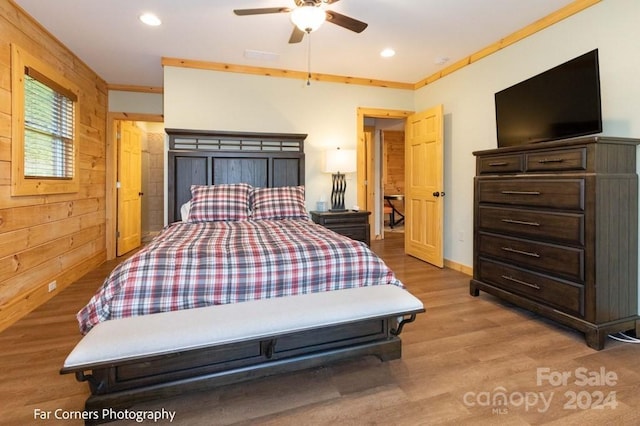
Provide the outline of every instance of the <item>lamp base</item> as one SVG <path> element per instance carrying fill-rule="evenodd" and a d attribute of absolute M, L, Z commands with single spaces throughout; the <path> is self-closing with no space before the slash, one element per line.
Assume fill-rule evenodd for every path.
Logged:
<path fill-rule="evenodd" d="M 332 175 L 332 180 L 331 207 L 329 211 L 335 212 L 338 211 L 346 211 L 344 199 L 346 187 L 345 175 L 339 172 Z"/>

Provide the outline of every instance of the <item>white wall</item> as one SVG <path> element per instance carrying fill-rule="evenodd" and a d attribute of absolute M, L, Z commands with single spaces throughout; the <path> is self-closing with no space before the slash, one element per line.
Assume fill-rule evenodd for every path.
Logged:
<path fill-rule="evenodd" d="M 640 138 L 640 8 L 640 0 L 604 0 L 598 4 L 553 26 L 462 69 L 417 91 L 415 95 L 416 110 L 422 110 L 434 105 L 443 104 L 445 115 L 445 258 L 466 265 L 472 265 L 473 197 L 473 179 L 476 165 L 473 151 L 497 147 L 494 106 L 494 93 L 595 48 L 599 50 L 604 135 Z M 461 233 L 463 241 L 459 241 Z"/>
<path fill-rule="evenodd" d="M 326 200 L 330 199 L 331 185 L 330 175 L 323 173 L 323 152 L 329 148 L 356 148 L 357 130 L 357 107 L 413 110 L 413 91 L 319 82 L 312 82 L 308 87 L 305 80 L 230 73 L 164 66 L 164 104 L 165 124 L 166 128 L 209 129 L 232 131 L 303 133 L 308 134 L 305 144 L 306 172 L 305 180 L 307 208 L 312 210 L 322 195 Z M 356 186 L 355 175 L 348 175 L 345 205 L 349 207 L 356 204 Z"/>
<path fill-rule="evenodd" d="M 108 107 L 109 112 L 122 112 L 146 114 L 163 114 L 163 94 L 147 93 L 109 90 Z"/>

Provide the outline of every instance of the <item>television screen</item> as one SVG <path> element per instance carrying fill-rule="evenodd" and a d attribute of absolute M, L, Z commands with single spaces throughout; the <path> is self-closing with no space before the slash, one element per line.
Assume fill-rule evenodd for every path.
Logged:
<path fill-rule="evenodd" d="M 567 138 L 602 132 L 598 53 L 596 49 L 494 94 L 495 100 L 498 147 L 511 146 Z"/>

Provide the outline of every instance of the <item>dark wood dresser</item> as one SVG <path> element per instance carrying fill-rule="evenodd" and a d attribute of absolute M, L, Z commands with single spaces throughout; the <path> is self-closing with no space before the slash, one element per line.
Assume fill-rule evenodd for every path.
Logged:
<path fill-rule="evenodd" d="M 640 140 L 608 137 L 583 137 L 569 140 L 548 142 L 474 152 L 476 159 L 476 176 L 474 180 L 474 274 L 470 284 L 470 295 L 477 296 L 481 290 L 585 333 L 587 345 L 595 349 L 603 349 L 608 334 L 638 328 L 638 212 L 638 180 L 636 172 L 636 146 Z"/>
<path fill-rule="evenodd" d="M 365 243 L 370 246 L 369 211 L 352 211 L 348 210 L 343 212 L 333 212 L 329 211 L 323 212 L 315 211 L 311 211 L 311 217 L 314 222 L 332 230 L 337 233 Z"/>

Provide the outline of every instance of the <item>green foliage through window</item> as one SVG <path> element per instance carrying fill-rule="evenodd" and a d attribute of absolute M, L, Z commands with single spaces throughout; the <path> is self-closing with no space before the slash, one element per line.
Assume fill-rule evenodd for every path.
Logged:
<path fill-rule="evenodd" d="M 40 177 L 69 179 L 73 178 L 74 168 L 74 107 L 75 99 L 73 95 L 68 96 L 58 91 L 36 78 L 29 75 L 27 70 L 24 86 L 25 90 L 25 104 L 24 161 L 24 174 L 26 178 Z"/>

